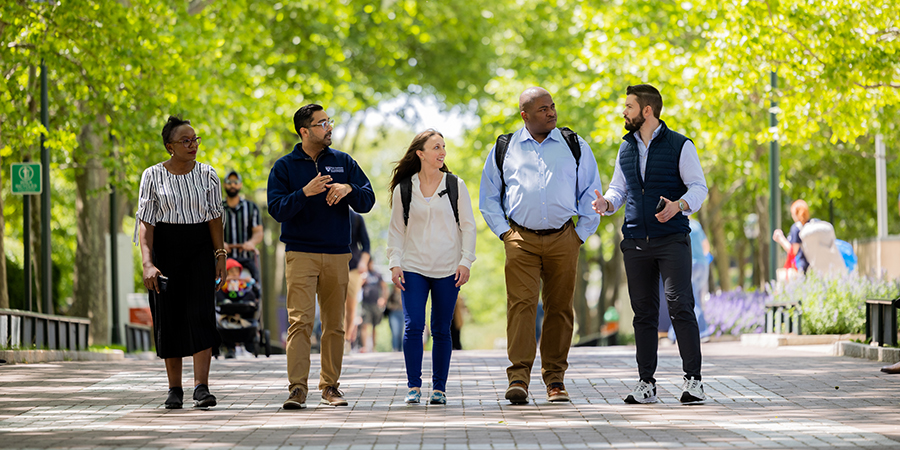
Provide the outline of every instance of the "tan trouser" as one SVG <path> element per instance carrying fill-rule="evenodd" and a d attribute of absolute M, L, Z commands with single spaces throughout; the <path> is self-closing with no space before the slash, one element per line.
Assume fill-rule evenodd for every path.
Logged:
<path fill-rule="evenodd" d="M 542 366 L 542 378 L 546 385 L 555 382 L 563 382 L 568 363 L 567 358 L 573 334 L 574 314 L 574 292 L 579 248 L 582 243 L 570 221 L 561 232 L 541 236 L 513 224 L 511 230 L 504 237 L 506 256 L 505 272 L 508 304 L 507 322 L 508 355 L 511 365 L 507 370 L 508 381 L 522 381 L 529 383 L 536 350 L 535 322 L 539 293 L 543 300 L 544 316 L 540 346 Z"/>
<path fill-rule="evenodd" d="M 344 309 L 348 283 L 350 254 L 327 254 L 296 252 L 287 252 L 285 258 L 286 265 L 285 274 L 287 289 L 286 305 L 289 323 L 287 342 L 287 366 L 290 389 L 299 388 L 308 394 L 308 379 L 310 368 L 311 337 L 315 316 L 315 300 L 318 294 L 322 327 L 321 350 L 321 365 L 319 389 L 323 389 L 327 386 L 338 387 L 343 355 L 344 320 Z"/>
<path fill-rule="evenodd" d="M 344 328 L 345 332 L 345 340 L 352 342 L 355 338 L 354 329 L 356 314 L 358 293 L 361 287 L 362 277 L 358 269 L 354 268 L 349 270 L 349 277 L 346 301 L 345 304 Z"/>

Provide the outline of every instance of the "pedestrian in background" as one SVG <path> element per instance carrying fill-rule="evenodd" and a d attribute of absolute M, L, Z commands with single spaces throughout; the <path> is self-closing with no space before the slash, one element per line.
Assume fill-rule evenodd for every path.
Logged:
<path fill-rule="evenodd" d="M 777 243 L 788 253 L 787 258 L 786 269 L 790 265 L 796 268 L 799 272 L 804 273 L 808 270 L 809 264 L 804 253 L 800 236 L 800 232 L 805 224 L 810 221 L 810 213 L 808 205 L 804 200 L 798 199 L 792 203 L 790 209 L 791 217 L 795 222 L 790 229 L 789 236 L 786 237 L 781 229 L 774 230 L 773 235 L 773 240 Z"/>
<path fill-rule="evenodd" d="M 387 316 L 392 335 L 391 342 L 392 350 L 397 352 L 402 350 L 404 331 L 404 316 L 402 304 L 402 292 L 397 286 L 392 284 L 390 288 L 390 292 L 386 303 L 385 314 Z"/>
<path fill-rule="evenodd" d="M 183 404 L 182 369 L 184 357 L 191 356 L 193 360 L 194 382 L 193 398 L 195 407 L 211 407 L 217 404 L 216 397 L 210 393 L 208 383 L 212 347 L 220 345 L 220 338 L 216 328 L 215 295 L 226 279 L 226 255 L 223 233 L 221 187 L 218 176 L 211 166 L 196 161 L 200 141 L 189 121 L 171 115 L 162 129 L 162 138 L 170 159 L 145 169 L 142 175 L 136 216 L 136 242 L 141 248 L 144 287 L 148 288 L 156 352 L 165 362 L 169 389 L 165 403 L 166 409 L 181 409 Z"/>
<path fill-rule="evenodd" d="M 361 351 L 366 352 L 373 352 L 376 344 L 376 328 L 384 316 L 388 293 L 387 284 L 382 276 L 375 268 L 374 261 L 370 259 L 368 262 L 368 267 L 362 289 L 361 313 L 362 317 L 361 334 L 363 347 Z"/>
<path fill-rule="evenodd" d="M 232 169 L 224 179 L 226 198 L 223 202 L 225 247 L 230 257 L 248 271 L 255 282 L 261 283 L 256 247 L 263 241 L 263 227 L 258 207 L 255 203 L 239 194 L 243 186 L 241 174 Z M 224 357 L 228 359 L 235 357 L 236 348 L 234 342 L 229 342 L 226 337 L 223 342 L 226 349 Z M 244 343 L 245 349 L 249 353 L 255 352 L 254 341 L 250 340 Z"/>
<path fill-rule="evenodd" d="M 301 140 L 290 153 L 277 160 L 270 172 L 268 180 L 268 211 L 282 226 L 280 240 L 285 243 L 286 304 L 289 326 L 286 347 L 290 397 L 283 404 L 284 409 L 301 409 L 306 407 L 310 366 L 311 336 L 318 297 L 322 327 L 321 347 L 321 367 L 318 387 L 322 390 L 321 402 L 333 406 L 346 406 L 347 402 L 339 388 L 344 342 L 344 313 L 348 287 L 351 234 L 350 208 L 363 213 L 370 211 L 376 201 L 368 177 L 349 155 L 331 148 L 334 122 L 319 104 L 307 104 L 294 114 L 294 126 Z"/>
<path fill-rule="evenodd" d="M 402 292 L 402 301 L 406 327 L 403 347 L 409 390 L 405 399 L 406 403 L 418 403 L 421 398 L 423 346 L 426 303 L 430 292 L 432 303 L 431 310 L 432 360 L 432 387 L 431 404 L 446 404 L 446 386 L 452 349 L 450 329 L 459 288 L 468 281 L 471 266 L 475 259 L 476 234 L 474 216 L 468 191 L 462 179 L 451 174 L 444 161 L 447 154 L 443 137 L 438 131 L 430 130 L 418 134 L 394 169 L 390 185 L 392 203 L 387 252 L 393 282 Z"/>
<path fill-rule="evenodd" d="M 617 155 L 613 177 L 605 196 L 595 191 L 594 210 L 603 215 L 612 215 L 625 204 L 625 218 L 622 230 L 624 238 L 621 244 L 632 308 L 635 315 L 633 320 L 637 350 L 636 355 L 640 380 L 632 392 L 625 397 L 625 403 L 654 403 L 658 401 L 655 376 L 658 360 L 658 329 L 660 298 L 658 280 L 662 275 L 669 314 L 676 334 L 684 372 L 680 401 L 685 404 L 705 401 L 701 372 L 701 358 L 699 328 L 694 310 L 695 301 L 691 280 L 692 274 L 689 214 L 699 210 L 708 192 L 705 178 L 694 143 L 687 137 L 670 129 L 660 118 L 663 101 L 658 89 L 646 84 L 628 86 L 623 113 L 627 131 Z"/>
<path fill-rule="evenodd" d="M 519 96 L 519 110 L 525 126 L 510 135 L 502 135 L 488 156 L 484 166 L 480 189 L 480 210 L 490 228 L 504 243 L 506 255 L 505 277 L 507 292 L 507 351 L 511 364 L 507 370 L 509 384 L 504 397 L 514 404 L 527 403 L 531 372 L 536 354 L 536 314 L 540 296 L 544 307 L 543 334 L 540 340 L 541 370 L 549 401 L 570 401 L 564 383 L 574 325 L 574 295 L 579 247 L 598 227 L 600 220 L 591 210 L 592 193 L 601 186 L 595 158 L 586 142 L 568 129 L 557 129 L 556 106 L 549 92 L 539 87 L 530 87 Z M 577 215 L 577 226 L 572 220 Z"/>
<path fill-rule="evenodd" d="M 353 344 L 357 339 L 357 319 L 359 315 L 357 309 L 360 290 L 365 281 L 364 277 L 368 270 L 370 258 L 370 241 L 363 216 L 350 209 L 351 225 L 351 258 L 349 264 L 349 277 L 347 295 L 345 302 L 345 317 L 344 321 L 345 333 L 344 353 L 349 354 L 353 348 Z"/>

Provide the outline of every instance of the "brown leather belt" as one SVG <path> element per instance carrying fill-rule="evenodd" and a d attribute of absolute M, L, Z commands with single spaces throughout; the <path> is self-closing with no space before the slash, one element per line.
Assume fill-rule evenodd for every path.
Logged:
<path fill-rule="evenodd" d="M 561 227 L 557 229 L 535 230 L 527 228 L 518 224 L 511 219 L 509 219 L 509 224 L 516 227 L 528 232 L 541 236 L 554 234 L 558 233 L 562 231 L 571 223 L 572 223 L 572 219 L 570 219 Z"/>

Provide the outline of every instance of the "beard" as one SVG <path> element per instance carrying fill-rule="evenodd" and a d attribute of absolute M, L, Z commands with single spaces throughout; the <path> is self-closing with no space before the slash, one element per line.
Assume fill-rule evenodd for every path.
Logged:
<path fill-rule="evenodd" d="M 232 198 L 238 196 L 239 192 L 239 190 L 235 189 L 226 189 L 226 195 L 230 198 Z"/>
<path fill-rule="evenodd" d="M 626 117 L 624 126 L 627 131 L 633 132 L 639 130 L 646 120 L 641 116 L 632 119 Z"/>

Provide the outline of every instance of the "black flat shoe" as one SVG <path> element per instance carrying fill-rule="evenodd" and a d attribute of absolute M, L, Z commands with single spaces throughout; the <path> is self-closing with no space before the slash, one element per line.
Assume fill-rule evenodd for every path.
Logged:
<path fill-rule="evenodd" d="M 167 399 L 165 403 L 165 409 L 182 409 L 183 403 L 183 388 L 179 387 L 169 388 Z"/>
<path fill-rule="evenodd" d="M 195 388 L 193 393 L 194 407 L 211 407 L 216 406 L 217 402 L 216 397 L 209 392 L 208 386 L 204 384 L 200 384 Z"/>

